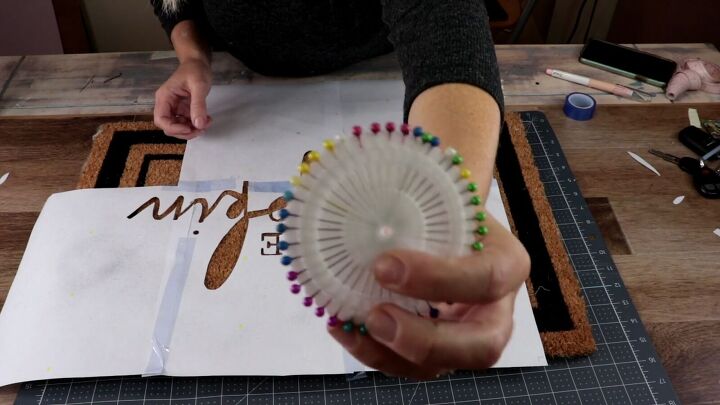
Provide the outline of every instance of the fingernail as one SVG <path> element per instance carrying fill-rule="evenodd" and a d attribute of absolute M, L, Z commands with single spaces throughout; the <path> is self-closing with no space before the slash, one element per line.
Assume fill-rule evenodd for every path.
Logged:
<path fill-rule="evenodd" d="M 193 125 L 196 127 L 194 128 L 202 129 L 203 121 L 203 119 L 199 117 L 198 117 L 193 120 Z"/>
<path fill-rule="evenodd" d="M 379 258 L 375 264 L 375 271 L 374 271 L 376 279 L 382 284 L 387 285 L 397 285 L 401 284 L 404 277 L 405 269 L 404 263 L 397 258 L 392 256 L 384 256 Z"/>
<path fill-rule="evenodd" d="M 367 318 L 366 324 L 373 338 L 387 344 L 393 342 L 395 338 L 397 327 L 397 323 L 390 315 L 383 311 L 378 311 L 373 313 Z"/>

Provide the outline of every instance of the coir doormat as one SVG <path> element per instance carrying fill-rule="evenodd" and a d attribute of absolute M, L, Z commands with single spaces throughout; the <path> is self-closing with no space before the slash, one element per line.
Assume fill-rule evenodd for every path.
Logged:
<path fill-rule="evenodd" d="M 527 283 L 535 316 L 546 354 L 552 357 L 570 357 L 590 354 L 596 349 L 578 282 L 563 245 L 562 240 L 544 191 L 525 133 L 524 126 L 516 114 L 507 114 L 506 127 L 501 135 L 496 168 L 503 198 L 513 230 L 529 251 L 532 264 L 531 273 Z M 99 188 L 177 185 L 186 143 L 182 140 L 166 136 L 150 122 L 121 122 L 102 125 L 93 140 L 93 145 L 78 183 L 78 188 Z"/>

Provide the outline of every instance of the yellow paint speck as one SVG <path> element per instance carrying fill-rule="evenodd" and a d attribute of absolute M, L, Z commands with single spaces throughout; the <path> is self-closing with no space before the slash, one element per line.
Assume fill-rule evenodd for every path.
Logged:
<path fill-rule="evenodd" d="M 238 326 L 238 330 L 242 330 L 241 331 L 245 329 L 245 325 L 243 324 L 239 324 Z"/>
<path fill-rule="evenodd" d="M 47 370 L 48 373 L 51 373 L 53 371 L 52 367 L 48 367 Z"/>
<path fill-rule="evenodd" d="M 246 256 L 242 256 L 242 260 L 243 262 L 247 262 L 248 261 L 248 257 Z"/>
<path fill-rule="evenodd" d="M 72 298 L 75 298 L 76 294 L 73 292 L 68 295 Z"/>

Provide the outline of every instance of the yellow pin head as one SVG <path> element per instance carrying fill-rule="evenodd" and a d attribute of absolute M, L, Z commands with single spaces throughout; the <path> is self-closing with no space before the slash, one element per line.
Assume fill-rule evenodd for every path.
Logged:
<path fill-rule="evenodd" d="M 301 180 L 299 177 L 295 176 L 290 179 L 291 186 L 292 185 L 297 187 L 301 184 Z"/>
<path fill-rule="evenodd" d="M 319 152 L 315 151 L 310 151 L 307 156 L 308 161 L 311 162 L 316 162 L 320 160 L 320 156 Z"/>
<path fill-rule="evenodd" d="M 460 176 L 464 179 L 469 179 L 471 175 L 471 174 L 470 170 L 466 169 L 462 169 L 460 173 Z"/>
<path fill-rule="evenodd" d="M 335 144 L 334 141 L 330 140 L 325 140 L 323 143 L 323 147 L 327 150 L 332 152 L 334 149 Z"/>
<path fill-rule="evenodd" d="M 310 165 L 306 163 L 302 163 L 298 168 L 299 173 L 302 175 L 302 174 L 306 174 L 310 172 Z"/>

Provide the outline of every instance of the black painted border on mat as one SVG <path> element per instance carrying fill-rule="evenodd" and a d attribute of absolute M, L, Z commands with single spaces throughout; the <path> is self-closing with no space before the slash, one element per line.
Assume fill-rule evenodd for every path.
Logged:
<path fill-rule="evenodd" d="M 114 132 L 96 181 L 94 188 L 114 188 L 119 187 L 123 172 L 132 146 L 139 144 L 186 144 L 185 140 L 170 137 L 158 130 L 145 130 L 141 131 L 120 131 Z"/>

